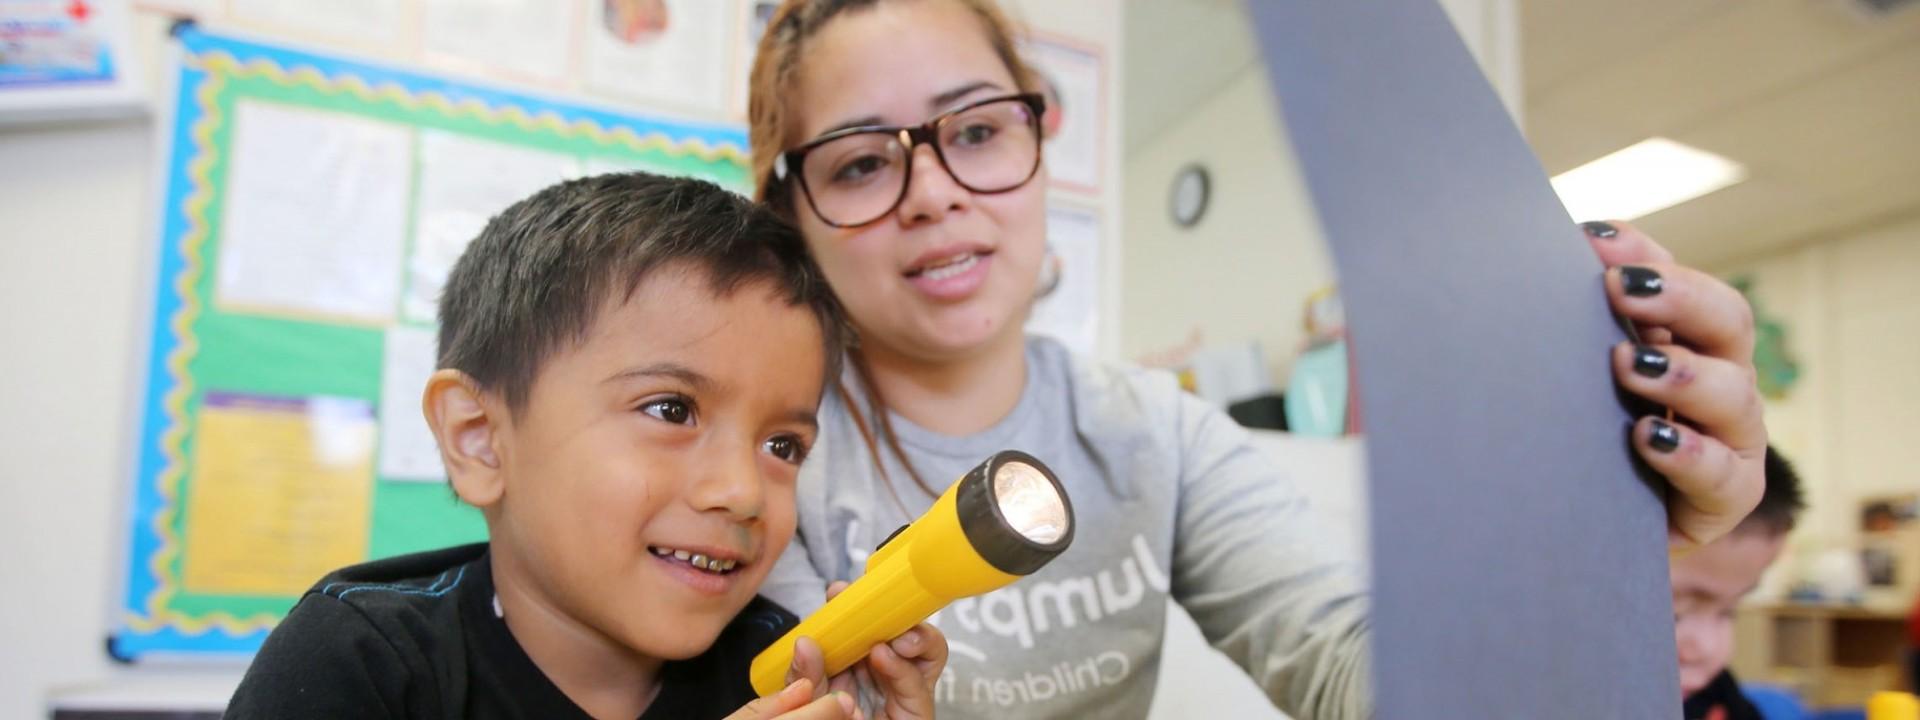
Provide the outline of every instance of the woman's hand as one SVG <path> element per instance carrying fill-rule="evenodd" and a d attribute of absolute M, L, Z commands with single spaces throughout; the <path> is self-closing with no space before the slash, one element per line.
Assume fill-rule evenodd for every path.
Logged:
<path fill-rule="evenodd" d="M 1637 419 L 1632 442 L 1646 462 L 1669 480 L 1675 492 L 1668 497 L 1670 551 L 1677 553 L 1697 548 L 1734 529 L 1757 504 L 1764 491 L 1764 459 L 1767 437 L 1752 359 L 1755 337 L 1751 307 L 1737 291 L 1711 275 L 1673 263 L 1673 255 L 1636 228 L 1624 222 L 1591 222 L 1581 225 L 1606 268 L 1605 284 L 1612 309 L 1639 327 L 1641 346 L 1625 341 L 1612 351 L 1617 381 L 1630 392 L 1671 409 L 1673 419 L 1649 416 Z"/>

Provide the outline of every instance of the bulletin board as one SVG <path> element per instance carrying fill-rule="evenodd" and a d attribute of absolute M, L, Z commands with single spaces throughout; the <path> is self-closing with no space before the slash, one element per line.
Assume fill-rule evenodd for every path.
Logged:
<path fill-rule="evenodd" d="M 346 564 L 484 538 L 481 517 L 452 497 L 419 408 L 420 391 L 433 366 L 435 298 L 454 260 L 491 215 L 523 196 L 563 178 L 629 169 L 702 177 L 743 193 L 751 186 L 743 129 L 645 117 L 223 35 L 186 25 L 175 31 L 176 61 L 157 124 L 164 135 L 149 334 L 132 456 L 124 586 L 107 649 L 117 659 L 240 656 L 253 652 L 303 591 L 328 571 Z"/>

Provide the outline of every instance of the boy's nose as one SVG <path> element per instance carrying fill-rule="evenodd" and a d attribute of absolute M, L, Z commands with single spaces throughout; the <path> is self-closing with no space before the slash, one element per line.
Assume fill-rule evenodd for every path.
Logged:
<path fill-rule="evenodd" d="M 1679 660 L 1684 663 L 1694 660 L 1701 652 L 1702 648 L 1701 640 L 1695 632 L 1681 632 L 1676 634 L 1676 653 Z"/>
<path fill-rule="evenodd" d="M 762 511 L 764 499 L 763 482 L 754 453 L 728 452 L 708 465 L 696 476 L 689 500 L 697 510 L 704 512 L 724 512 L 733 520 L 743 522 L 758 518 Z"/>

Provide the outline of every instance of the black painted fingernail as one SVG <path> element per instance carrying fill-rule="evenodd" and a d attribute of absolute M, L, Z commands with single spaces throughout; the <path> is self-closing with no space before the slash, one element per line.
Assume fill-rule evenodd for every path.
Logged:
<path fill-rule="evenodd" d="M 1601 221 L 1588 221 L 1580 224 L 1580 226 L 1588 235 L 1599 238 L 1606 239 L 1610 239 L 1618 236 L 1618 229 L 1613 225 L 1609 223 Z"/>
<path fill-rule="evenodd" d="M 1636 373 L 1648 378 L 1659 378 L 1666 373 L 1670 365 L 1670 359 L 1666 354 L 1656 349 L 1645 346 L 1635 346 L 1632 366 Z"/>
<path fill-rule="evenodd" d="M 1651 431 L 1649 437 L 1649 445 L 1654 449 L 1663 453 L 1671 453 L 1679 447 L 1681 440 L 1680 431 L 1670 424 L 1661 420 L 1656 419 L 1651 422 Z"/>
<path fill-rule="evenodd" d="M 1645 297 L 1659 294 L 1663 289 L 1663 279 L 1655 270 L 1638 266 L 1621 266 L 1622 287 L 1625 293 L 1635 297 Z"/>

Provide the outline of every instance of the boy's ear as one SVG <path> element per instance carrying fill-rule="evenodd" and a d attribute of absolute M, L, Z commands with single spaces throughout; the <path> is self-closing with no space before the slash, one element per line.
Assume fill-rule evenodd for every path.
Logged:
<path fill-rule="evenodd" d="M 483 509 L 492 506 L 504 495 L 505 481 L 496 444 L 504 439 L 506 428 L 504 410 L 466 373 L 453 369 L 439 369 L 430 376 L 423 397 L 423 412 L 436 441 L 455 493 L 466 503 Z"/>

